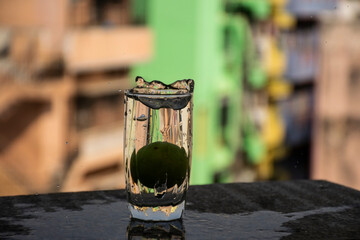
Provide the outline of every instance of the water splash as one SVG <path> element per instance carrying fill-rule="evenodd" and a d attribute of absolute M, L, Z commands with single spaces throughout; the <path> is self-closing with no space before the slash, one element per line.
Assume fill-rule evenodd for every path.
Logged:
<path fill-rule="evenodd" d="M 126 96 L 134 99 L 139 101 L 145 105 L 153 109 L 166 108 L 171 108 L 175 110 L 179 110 L 184 108 L 188 104 L 191 99 L 194 87 L 194 81 L 191 79 L 179 80 L 169 85 L 167 85 L 159 81 L 146 82 L 142 77 L 136 77 L 136 87 L 125 92 Z"/>
<path fill-rule="evenodd" d="M 132 89 L 135 93 L 152 94 L 177 94 L 192 93 L 194 88 L 194 81 L 191 79 L 187 79 L 175 81 L 174 83 L 168 85 L 156 80 L 149 82 L 145 81 L 143 78 L 138 76 L 135 81 L 136 83 L 136 87 Z"/>
<path fill-rule="evenodd" d="M 341 212 L 351 208 L 350 206 L 341 206 L 339 207 L 325 207 L 313 210 L 288 213 L 282 213 L 273 211 L 265 210 L 248 213 L 234 214 L 227 215 L 215 213 L 202 213 L 200 214 L 195 211 L 185 211 L 185 216 L 184 220 L 186 229 L 193 229 L 196 225 L 196 231 L 187 231 L 187 238 L 194 239 L 207 235 L 210 228 L 211 230 L 213 239 L 224 239 L 224 232 L 232 236 L 242 236 L 238 239 L 279 239 L 288 236 L 292 234 L 292 229 L 283 225 L 286 223 L 301 219 L 308 216 L 322 214 Z M 190 206 L 190 201 L 185 204 Z"/>

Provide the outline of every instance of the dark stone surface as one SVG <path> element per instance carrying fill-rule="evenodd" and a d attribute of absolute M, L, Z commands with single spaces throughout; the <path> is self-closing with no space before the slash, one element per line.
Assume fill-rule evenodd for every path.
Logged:
<path fill-rule="evenodd" d="M 123 190 L 52 194 L 6 197 L 0 197 L 0 239 L 136 239 L 140 237 L 170 239 L 324 239 L 360 239 L 360 192 L 349 188 L 323 181 L 316 181 L 300 180 L 301 181 L 266 182 L 231 184 L 218 184 L 199 186 L 191 186 L 188 193 L 185 215 L 181 221 L 175 221 L 168 223 L 146 223 L 129 219 L 125 192 Z"/>

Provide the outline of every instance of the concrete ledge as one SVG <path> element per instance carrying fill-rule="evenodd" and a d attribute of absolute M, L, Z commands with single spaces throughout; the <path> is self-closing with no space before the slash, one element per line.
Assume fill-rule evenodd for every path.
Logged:
<path fill-rule="evenodd" d="M 7 197 L 0 197 L 0 238 L 33 239 L 122 239 L 141 236 L 163 236 L 161 231 L 165 231 L 166 235 L 189 239 L 360 239 L 360 192 L 349 188 L 323 181 L 299 180 L 301 181 L 267 182 L 223 184 L 218 184 L 199 186 L 191 186 L 188 193 L 185 213 L 182 221 L 172 222 L 155 226 L 153 232 L 151 223 L 145 223 L 130 221 L 125 192 L 122 190 L 51 194 Z"/>

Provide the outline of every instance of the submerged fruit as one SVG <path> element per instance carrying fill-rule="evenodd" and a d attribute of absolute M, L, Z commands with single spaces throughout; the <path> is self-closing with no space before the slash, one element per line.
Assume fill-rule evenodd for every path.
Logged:
<path fill-rule="evenodd" d="M 166 142 L 155 142 L 141 148 L 136 155 L 135 150 L 131 156 L 130 169 L 132 178 L 134 182 L 140 181 L 145 186 L 149 188 L 153 188 L 157 186 L 161 186 L 165 184 L 167 188 L 172 188 L 176 183 L 179 187 L 183 182 L 185 178 L 189 163 L 184 147 L 183 149 L 174 144 Z"/>

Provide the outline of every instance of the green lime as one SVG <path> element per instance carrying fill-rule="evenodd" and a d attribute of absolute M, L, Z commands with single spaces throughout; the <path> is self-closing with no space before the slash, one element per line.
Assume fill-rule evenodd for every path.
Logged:
<path fill-rule="evenodd" d="M 154 188 L 155 184 L 159 186 L 166 184 L 167 188 L 172 188 L 176 183 L 179 187 L 183 182 L 185 178 L 189 163 L 184 147 L 183 149 L 174 144 L 166 142 L 155 142 L 141 148 L 135 155 L 135 150 L 131 156 L 130 169 L 132 178 L 136 182 L 139 180 L 143 185 L 149 188 Z"/>

